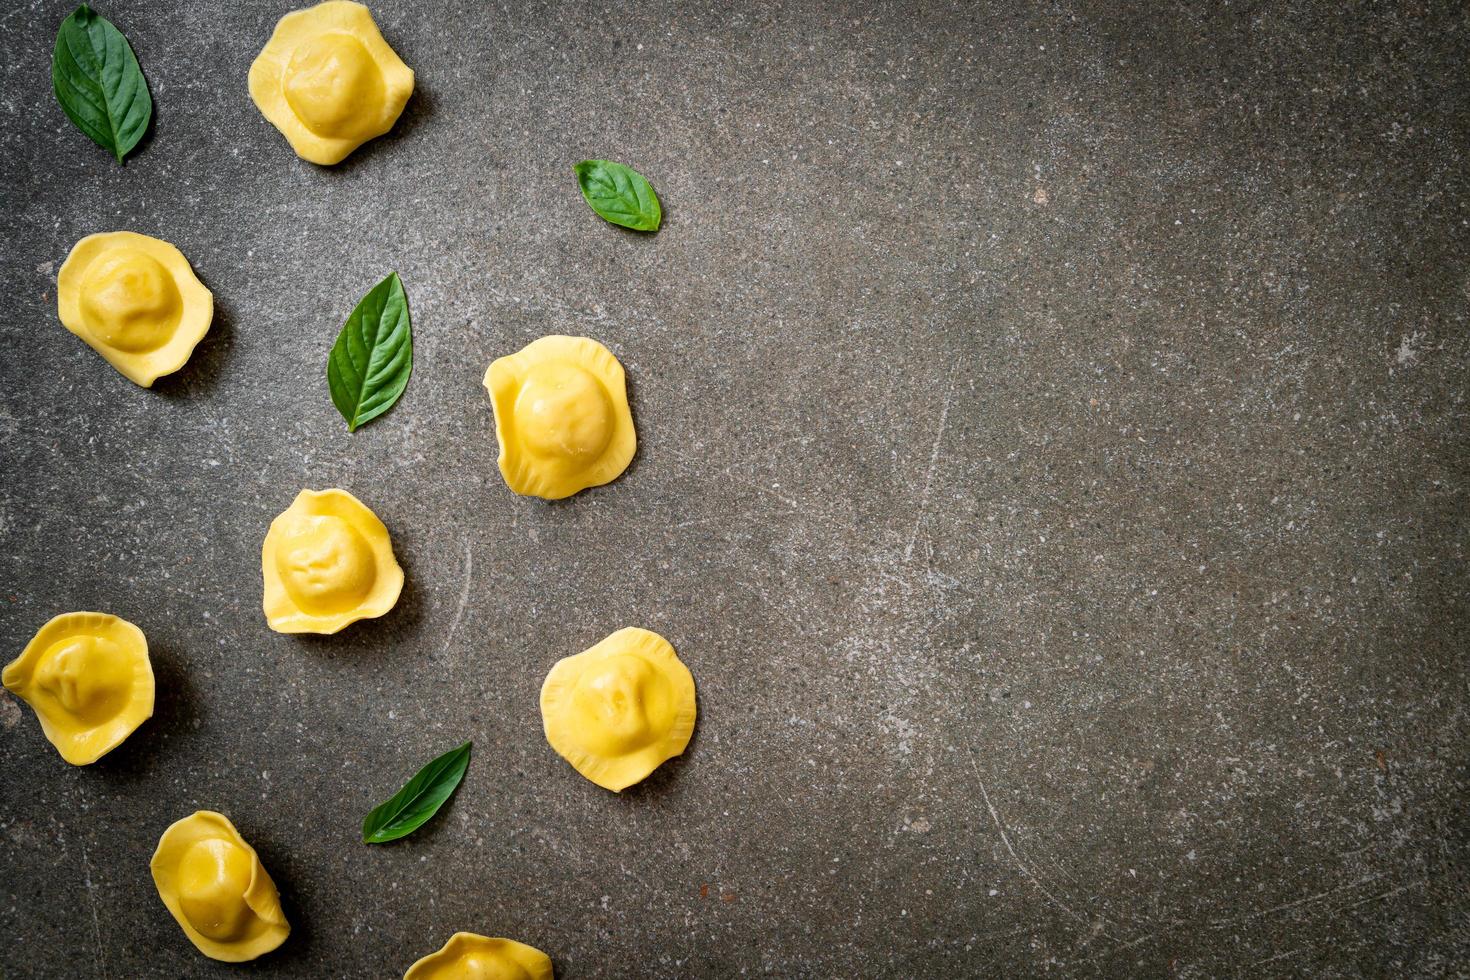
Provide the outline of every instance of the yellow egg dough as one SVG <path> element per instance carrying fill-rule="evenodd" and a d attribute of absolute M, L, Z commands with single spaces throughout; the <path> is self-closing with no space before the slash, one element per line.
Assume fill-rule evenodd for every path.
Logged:
<path fill-rule="evenodd" d="M 288 13 L 280 19 L 270 40 L 252 64 L 249 74 L 249 92 L 258 109 L 287 139 L 298 156 L 314 164 L 331 165 L 341 161 L 363 143 L 390 131 L 414 90 L 414 75 L 382 37 L 367 7 L 350 0 L 328 0 L 313 7 Z"/>
<path fill-rule="evenodd" d="M 590 781 L 616 793 L 644 779 L 665 761 L 685 751 L 696 721 L 695 680 L 667 640 L 652 631 L 626 627 L 580 654 L 563 659 L 552 668 L 543 685 L 540 698 L 545 734 L 553 749 Z"/>
<path fill-rule="evenodd" d="M 284 633 L 334 633 L 359 619 L 383 616 L 397 603 L 405 576 L 393 553 L 388 529 L 369 508 L 345 490 L 330 489 L 321 491 L 302 490 L 289 508 L 272 522 L 262 547 L 263 608 L 271 629 Z"/>
<path fill-rule="evenodd" d="M 65 327 L 88 344 L 129 380 L 149 388 L 158 377 L 180 370 L 208 330 L 213 318 L 213 294 L 198 280 L 185 256 L 169 242 L 130 232 L 114 232 L 89 235 L 75 245 L 58 272 L 58 316 Z"/>
<path fill-rule="evenodd" d="M 0 676 L 3 686 L 32 705 L 45 735 L 65 761 L 74 765 L 89 765 L 124 741 L 154 710 L 155 682 L 144 634 L 136 625 L 106 613 L 74 612 L 54 617 L 35 635 L 18 658 L 6 666 Z"/>
<path fill-rule="evenodd" d="M 553 980 L 553 967 L 550 958 L 538 949 L 509 939 L 487 937 L 467 932 L 458 932 L 440 949 L 416 961 L 404 975 L 404 980 Z"/>
<path fill-rule="evenodd" d="M 280 946 L 291 930 L 282 911 L 278 890 L 253 849 L 225 815 L 203 809 L 172 824 L 162 835 L 149 867 L 161 899 L 195 947 L 212 959 L 228 962 L 250 961 Z"/>
<path fill-rule="evenodd" d="M 499 467 L 510 489 L 519 494 L 557 500 L 613 480 L 625 470 L 636 452 L 636 435 L 627 396 L 623 365 L 601 344 L 588 338 L 549 335 L 535 341 L 516 353 L 493 361 L 483 380 L 493 405 L 500 452 Z"/>

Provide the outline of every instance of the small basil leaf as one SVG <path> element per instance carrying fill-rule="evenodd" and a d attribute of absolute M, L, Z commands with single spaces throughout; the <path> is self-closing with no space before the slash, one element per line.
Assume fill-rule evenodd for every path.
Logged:
<path fill-rule="evenodd" d="M 363 821 L 362 838 L 364 843 L 384 843 L 407 836 L 429 820 L 456 789 L 465 774 L 469 762 L 471 743 L 467 742 L 429 762 L 391 798 L 371 811 Z"/>
<path fill-rule="evenodd" d="M 62 22 L 53 51 L 52 76 L 55 95 L 66 116 L 87 136 L 114 155 L 119 163 L 135 148 L 150 124 L 153 106 L 147 83 L 131 46 L 115 26 L 83 4 Z"/>
<path fill-rule="evenodd" d="M 658 198 L 649 182 L 638 172 L 622 164 L 605 160 L 586 160 L 575 165 L 575 170 L 583 196 L 594 211 L 609 222 L 635 230 L 656 231 L 661 223 L 661 208 Z"/>
<path fill-rule="evenodd" d="M 350 432 L 387 411 L 402 395 L 412 370 L 412 344 L 411 323 L 405 291 L 395 271 L 379 283 L 360 301 L 343 326 L 330 353 L 327 365 L 327 378 L 333 403 L 346 421 Z"/>

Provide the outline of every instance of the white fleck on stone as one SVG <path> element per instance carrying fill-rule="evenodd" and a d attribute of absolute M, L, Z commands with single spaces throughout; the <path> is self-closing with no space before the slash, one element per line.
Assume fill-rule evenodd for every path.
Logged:
<path fill-rule="evenodd" d="M 1399 365 L 1405 367 L 1412 366 L 1419 361 L 1419 351 L 1415 348 L 1423 338 L 1422 332 L 1417 330 L 1403 337 L 1396 352 L 1396 360 Z"/>

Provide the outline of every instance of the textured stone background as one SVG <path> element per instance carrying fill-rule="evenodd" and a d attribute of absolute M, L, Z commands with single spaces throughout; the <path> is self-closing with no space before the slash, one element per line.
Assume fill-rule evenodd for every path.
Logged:
<path fill-rule="evenodd" d="M 379 25 L 418 76 L 418 91 L 395 131 L 331 170 L 300 163 L 248 100 L 245 71 L 287 3 L 106 2 L 143 61 L 158 108 L 152 137 L 122 169 L 66 123 L 49 90 L 49 49 L 70 1 L 11 2 L 0 18 L 0 153 L 9 305 L 0 321 L 0 647 L 8 659 L 53 613 L 87 607 L 117 612 L 147 631 L 160 684 L 157 717 L 97 766 L 66 767 L 18 700 L 0 698 L 0 974 L 18 977 L 389 977 L 460 929 L 522 938 L 554 956 L 559 977 L 1462 975 L 1470 949 L 1467 699 L 1467 408 L 1470 223 L 1470 14 L 1463 3 L 1029 4 L 376 2 Z M 642 449 L 624 479 L 559 505 L 513 497 L 501 483 L 482 374 L 489 360 L 551 331 L 596 336 L 628 366 Z M 620 797 L 584 782 L 544 744 L 535 697 L 550 663 L 634 623 L 666 634 L 699 679 L 701 721 L 689 754 Z M 54 269 L 81 235 L 132 228 L 179 244 L 218 299 L 215 326 L 186 369 L 147 392 L 126 382 L 55 320 Z M 262 620 L 258 548 L 267 525 L 301 487 L 347 487 L 387 521 L 409 578 L 398 609 L 329 639 L 278 636 Z M 226 811 L 263 853 L 295 927 L 287 946 L 246 969 L 198 956 L 157 901 L 146 865 L 161 829 L 199 806 Z M 395 411 L 351 436 L 331 407 L 322 371 L 332 337 L 356 299 L 391 268 L 403 274 L 414 312 L 417 371 Z M 468 737 L 477 745 L 465 786 L 436 824 L 391 848 L 358 844 L 360 817 L 430 756 Z M 618 158 L 649 174 L 667 205 L 664 230 L 643 238 L 603 225 L 582 204 L 569 168 L 587 155 Z"/>

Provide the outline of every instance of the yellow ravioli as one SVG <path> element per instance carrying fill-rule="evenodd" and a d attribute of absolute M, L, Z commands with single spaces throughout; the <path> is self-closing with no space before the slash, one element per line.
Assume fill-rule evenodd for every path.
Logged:
<path fill-rule="evenodd" d="M 553 749 L 589 780 L 615 793 L 647 777 L 666 760 L 682 753 L 690 740 L 696 719 L 695 680 L 665 638 L 641 628 L 624 628 L 584 652 L 559 661 L 548 674 L 541 691 L 541 709 L 546 736 Z"/>
<path fill-rule="evenodd" d="M 263 608 L 271 629 L 285 633 L 334 633 L 359 619 L 383 616 L 395 605 L 401 592 L 404 575 L 394 556 L 388 530 L 378 517 L 350 493 L 337 488 L 322 491 L 302 490 L 289 508 L 273 521 L 262 546 Z"/>
<path fill-rule="evenodd" d="M 213 314 L 213 294 L 198 280 L 185 256 L 169 242 L 130 232 L 112 232 L 86 236 L 74 246 L 58 272 L 58 313 L 62 324 L 100 354 L 125 377 L 146 388 L 159 377 L 181 369 L 209 328 Z"/>
<path fill-rule="evenodd" d="M 91 612 L 75 612 L 56 616 L 43 626 L 16 660 L 7 665 L 0 676 L 3 686 L 32 705 L 44 733 L 65 761 L 78 766 L 92 763 L 124 741 L 154 710 L 155 684 L 145 636 L 137 626 L 113 615 Z"/>
<path fill-rule="evenodd" d="M 259 110 L 287 139 L 299 157 L 322 166 L 338 163 L 363 143 L 390 131 L 414 90 L 414 75 L 382 37 L 367 7 L 350 0 L 328 0 L 313 7 L 288 13 L 280 19 L 270 40 L 252 64 L 249 74 L 249 91 Z"/>
<path fill-rule="evenodd" d="M 214 811 L 201 810 L 172 824 L 162 836 L 149 866 L 160 897 L 195 947 L 212 959 L 228 962 L 250 961 L 280 946 L 291 930 L 281 907 L 278 891 L 253 848 L 246 842 L 228 818 Z"/>
<path fill-rule="evenodd" d="M 508 939 L 487 937 L 467 932 L 458 932 L 439 950 L 416 961 L 404 975 L 404 980 L 553 980 L 552 962 L 546 954 L 531 946 Z"/>
<path fill-rule="evenodd" d="M 516 353 L 493 361 L 483 380 L 493 405 L 500 452 L 499 467 L 508 486 L 516 493 L 557 500 L 613 480 L 627 468 L 636 450 L 636 436 L 627 397 L 625 373 L 620 363 L 602 344 L 588 338 L 547 335 Z"/>

